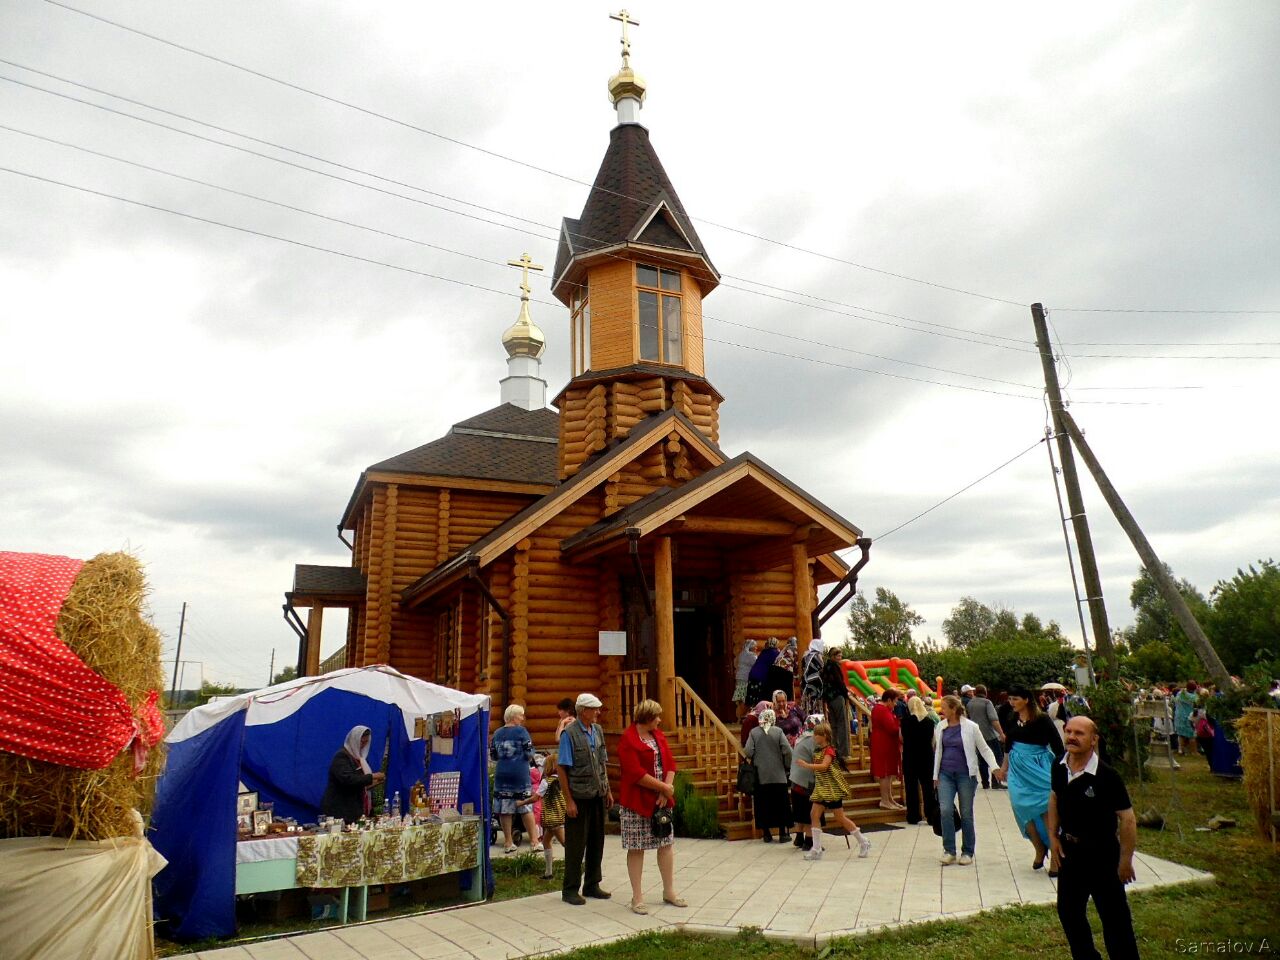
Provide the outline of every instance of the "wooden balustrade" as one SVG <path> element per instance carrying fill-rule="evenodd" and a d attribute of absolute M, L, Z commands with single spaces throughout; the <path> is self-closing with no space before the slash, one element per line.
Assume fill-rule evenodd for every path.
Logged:
<path fill-rule="evenodd" d="M 676 714 L 672 731 L 680 738 L 684 750 L 696 756 L 708 779 L 713 781 L 716 796 L 734 797 L 739 762 L 745 755 L 738 735 L 729 730 L 683 678 L 675 677 Z M 738 795 L 739 815 L 743 815 L 745 808 L 744 798 Z"/>
<path fill-rule="evenodd" d="M 856 733 L 851 735 L 850 744 L 850 751 L 852 759 L 857 768 L 870 770 L 870 739 L 871 721 L 870 710 L 857 698 L 853 702 L 858 721 Z"/>
<path fill-rule="evenodd" d="M 632 723 L 635 708 L 647 698 L 647 686 L 648 670 L 620 671 L 618 675 L 618 686 L 616 700 L 618 730 L 623 730 Z"/>

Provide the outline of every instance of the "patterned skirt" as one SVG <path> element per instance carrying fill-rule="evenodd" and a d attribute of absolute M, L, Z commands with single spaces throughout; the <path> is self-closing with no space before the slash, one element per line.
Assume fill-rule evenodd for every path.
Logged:
<path fill-rule="evenodd" d="M 851 793 L 844 777 L 834 762 L 825 770 L 815 772 L 815 787 L 811 795 L 811 801 L 822 803 L 830 803 L 841 802 L 849 797 Z"/>
<path fill-rule="evenodd" d="M 732 697 L 732 702 L 737 703 L 743 703 L 746 701 L 748 682 L 747 680 L 737 681 Z"/>
<path fill-rule="evenodd" d="M 542 801 L 542 826 L 546 829 L 552 829 L 564 826 L 566 818 L 566 805 L 564 794 L 557 783 L 549 788 Z"/>
<path fill-rule="evenodd" d="M 663 838 L 656 837 L 653 833 L 650 818 L 636 813 L 623 806 L 620 810 L 620 828 L 623 848 L 627 850 L 646 850 L 669 846 L 674 843 L 674 835 Z"/>

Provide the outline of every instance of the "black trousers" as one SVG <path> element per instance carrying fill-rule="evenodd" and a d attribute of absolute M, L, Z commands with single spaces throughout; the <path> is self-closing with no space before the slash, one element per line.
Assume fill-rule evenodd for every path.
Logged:
<path fill-rule="evenodd" d="M 1138 960 L 1138 951 L 1126 894 L 1117 872 L 1118 862 L 1103 863 L 1083 855 L 1078 846 L 1064 844 L 1064 854 L 1057 883 L 1057 911 L 1074 960 L 1101 960 L 1095 945 L 1087 914 L 1088 899 L 1092 897 L 1101 921 L 1104 941 L 1110 960 Z"/>
<path fill-rule="evenodd" d="M 921 821 L 921 795 L 923 798 L 923 819 L 931 825 L 936 825 L 939 821 L 936 795 L 932 783 L 933 756 L 931 752 L 917 751 L 912 750 L 904 754 L 904 788 L 907 811 L 906 815 L 908 823 L 915 824 Z"/>
<path fill-rule="evenodd" d="M 565 856 L 563 893 L 578 893 L 580 885 L 586 890 L 592 890 L 598 887 L 602 878 L 602 863 L 605 829 L 605 798 L 576 799 L 578 817 L 565 817 Z M 584 854 L 585 858 L 585 879 L 584 875 Z"/>

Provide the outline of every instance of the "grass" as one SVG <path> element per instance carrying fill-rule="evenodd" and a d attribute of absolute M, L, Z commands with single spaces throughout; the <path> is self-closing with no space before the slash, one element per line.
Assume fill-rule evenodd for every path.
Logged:
<path fill-rule="evenodd" d="M 1216 879 L 1211 884 L 1190 884 L 1129 895 L 1141 954 L 1149 958 L 1188 952 L 1187 944 L 1253 941 L 1255 953 L 1265 937 L 1272 952 L 1280 950 L 1280 856 L 1256 833 L 1241 783 L 1213 777 L 1200 757 L 1187 757 L 1176 777 L 1176 805 L 1167 769 L 1158 773 L 1154 782 L 1129 786 L 1135 809 L 1154 807 L 1168 819 L 1164 831 L 1139 829 L 1138 851 L 1212 872 Z M 1062 960 L 1070 955 L 1053 906 L 1019 906 L 983 914 L 970 919 L 915 925 L 875 936 L 837 940 L 819 952 L 765 939 L 750 929 L 727 941 L 672 933 L 653 933 L 560 955 L 568 960 L 705 960 L 711 950 L 723 954 L 727 946 L 735 960 L 836 960 L 852 956 L 868 960 L 898 960 L 914 947 L 949 960 L 991 960 L 993 953 L 1022 959 L 1040 957 Z M 556 863 L 556 881 L 542 881 L 542 857 L 528 855 L 493 859 L 497 882 L 496 899 L 511 899 L 557 890 L 563 863 Z M 241 937 L 296 932 L 297 920 L 280 924 L 245 926 Z M 229 945 L 233 940 L 179 946 L 158 942 L 160 956 Z M 1199 833 L 1196 829 L 1216 814 L 1236 819 L 1238 828 Z M 423 911 L 421 904 L 378 914 L 379 919 Z M 1090 912 L 1098 944 L 1102 950 L 1100 926 L 1091 906 Z M 304 933 L 330 926 L 331 922 L 306 924 Z"/>

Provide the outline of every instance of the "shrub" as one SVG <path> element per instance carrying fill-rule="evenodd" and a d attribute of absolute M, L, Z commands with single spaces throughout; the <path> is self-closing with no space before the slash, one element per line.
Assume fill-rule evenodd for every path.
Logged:
<path fill-rule="evenodd" d="M 674 829 L 676 836 L 712 839 L 718 838 L 721 834 L 718 812 L 718 802 L 715 797 L 696 790 L 689 775 L 683 772 L 677 772 L 674 782 L 675 794 Z"/>
<path fill-rule="evenodd" d="M 1151 779 L 1145 765 L 1150 753 L 1151 726 L 1147 721 L 1135 720 L 1131 690 L 1116 682 L 1105 682 L 1088 690 L 1089 709 L 1072 708 L 1091 717 L 1098 729 L 1101 740 L 1100 750 L 1105 760 L 1119 772 L 1125 780 Z"/>

